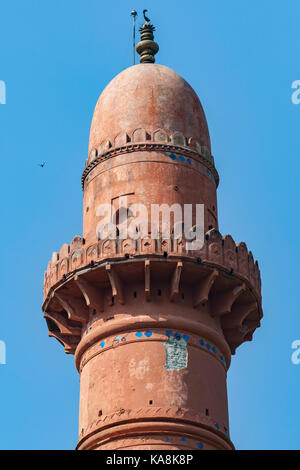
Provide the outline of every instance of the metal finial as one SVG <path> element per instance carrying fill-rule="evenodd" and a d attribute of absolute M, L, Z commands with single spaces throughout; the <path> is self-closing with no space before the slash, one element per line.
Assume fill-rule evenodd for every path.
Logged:
<path fill-rule="evenodd" d="M 134 10 L 131 11 L 131 15 L 133 18 L 133 65 L 135 65 L 135 35 L 136 37 L 135 32 L 135 21 L 137 14 L 138 13 Z"/>
<path fill-rule="evenodd" d="M 158 52 L 159 48 L 158 44 L 154 40 L 154 36 L 153 32 L 155 31 L 155 27 L 150 23 L 150 19 L 144 14 L 148 11 L 143 9 L 144 18 L 146 22 L 143 25 L 139 30 L 141 33 L 141 41 L 137 44 L 136 49 L 137 52 L 140 56 L 140 63 L 155 63 L 155 54 Z"/>

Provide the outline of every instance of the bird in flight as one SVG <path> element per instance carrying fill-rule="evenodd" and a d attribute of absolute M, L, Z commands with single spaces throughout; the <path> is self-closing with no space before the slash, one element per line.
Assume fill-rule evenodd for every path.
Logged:
<path fill-rule="evenodd" d="M 150 19 L 144 14 L 149 10 L 145 9 L 143 11 L 144 18 L 146 22 L 150 23 Z"/>
<path fill-rule="evenodd" d="M 44 162 L 37 165 L 40 166 L 42 168 L 45 166 L 46 162 Z"/>

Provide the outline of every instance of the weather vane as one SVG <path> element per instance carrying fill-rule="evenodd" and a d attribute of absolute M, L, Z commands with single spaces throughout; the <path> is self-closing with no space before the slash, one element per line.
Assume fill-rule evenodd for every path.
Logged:
<path fill-rule="evenodd" d="M 131 11 L 131 15 L 133 18 L 133 65 L 135 65 L 135 22 L 137 14 L 138 13 L 134 10 Z"/>

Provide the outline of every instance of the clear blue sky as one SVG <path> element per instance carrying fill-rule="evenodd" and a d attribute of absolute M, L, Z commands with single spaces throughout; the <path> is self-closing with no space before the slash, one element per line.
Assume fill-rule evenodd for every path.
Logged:
<path fill-rule="evenodd" d="M 300 367 L 291 363 L 291 342 L 300 338 L 299 291 L 299 181 L 300 105 L 291 104 L 292 82 L 299 79 L 300 1 L 249 0 L 179 1 L 170 0 L 145 2 L 121 0 L 102 2 L 98 0 L 11 0 L 1 3 L 0 54 L 0 77 L 7 85 L 7 103 L 0 106 L 1 204 L 1 256 L 0 337 L 7 345 L 7 365 L 0 365 L 0 449 L 51 449 L 74 448 L 77 440 L 79 380 L 72 356 L 66 356 L 58 342 L 47 337 L 47 329 L 41 313 L 43 274 L 52 253 L 82 231 L 82 194 L 80 180 L 88 147 L 89 129 L 94 107 L 101 91 L 116 74 L 132 64 L 130 10 L 148 8 L 151 19 L 157 28 L 156 39 L 161 46 L 156 62 L 172 67 L 189 82 L 199 95 L 206 113 L 212 141 L 212 148 L 220 178 L 218 193 L 220 229 L 223 234 L 230 233 L 235 240 L 245 241 L 259 261 L 262 275 L 264 319 L 252 342 L 242 345 L 233 359 L 228 378 L 231 437 L 238 449 L 300 449 L 299 423 L 300 413 L 299 387 Z M 48 161 L 42 170 L 37 164 Z"/>

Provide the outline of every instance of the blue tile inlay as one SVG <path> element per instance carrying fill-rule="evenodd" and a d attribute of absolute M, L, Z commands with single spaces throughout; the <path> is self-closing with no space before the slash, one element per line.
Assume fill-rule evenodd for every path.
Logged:
<path fill-rule="evenodd" d="M 114 341 L 118 341 L 122 340 L 122 337 L 121 336 L 117 336 L 114 340 Z"/>
<path fill-rule="evenodd" d="M 206 170 L 207 175 L 211 178 L 211 179 L 215 184 L 215 179 L 212 173 L 207 169 Z"/>
<path fill-rule="evenodd" d="M 227 367 L 225 359 L 222 355 L 221 358 L 221 359 L 225 365 Z"/>
<path fill-rule="evenodd" d="M 185 334 L 184 333 L 183 338 L 187 343 L 190 338 L 188 335 Z"/>
<path fill-rule="evenodd" d="M 181 337 L 181 336 L 177 331 L 174 336 L 175 336 L 175 338 L 179 340 Z"/>
<path fill-rule="evenodd" d="M 203 449 L 203 443 L 199 442 L 197 445 L 199 449 Z"/>
<path fill-rule="evenodd" d="M 135 336 L 139 338 L 141 338 L 143 335 L 143 333 L 141 332 L 137 332 Z"/>
<path fill-rule="evenodd" d="M 103 348 L 105 345 L 105 341 L 103 341 L 100 343 L 100 347 Z"/>
<path fill-rule="evenodd" d="M 216 355 L 216 349 L 214 345 L 212 348 L 212 350 Z"/>
<path fill-rule="evenodd" d="M 166 330 L 166 336 L 168 336 L 168 337 L 172 335 L 172 330 Z"/>
<path fill-rule="evenodd" d="M 206 347 L 209 351 L 211 348 L 210 344 L 208 343 L 207 342 Z"/>
<path fill-rule="evenodd" d="M 205 342 L 201 339 L 199 342 L 201 346 L 204 346 L 205 344 Z"/>
<path fill-rule="evenodd" d="M 183 442 L 187 441 L 188 440 L 184 437 L 183 437 L 179 440 Z"/>
<path fill-rule="evenodd" d="M 167 437 L 166 436 L 165 442 L 169 442 L 169 438 Z"/>
<path fill-rule="evenodd" d="M 146 331 L 145 334 L 146 337 L 150 338 L 152 336 L 152 332 L 150 331 Z"/>
<path fill-rule="evenodd" d="M 169 156 L 172 160 L 176 160 L 178 158 L 179 161 L 182 162 L 187 162 L 190 166 L 192 162 L 190 158 L 187 158 L 182 155 L 177 156 L 173 153 L 169 154 Z M 206 172 L 210 178 L 214 181 L 215 181 L 213 176 L 209 170 L 207 168 Z"/>
<path fill-rule="evenodd" d="M 217 423 L 215 423 L 215 426 L 218 431 L 220 428 L 219 424 Z"/>

